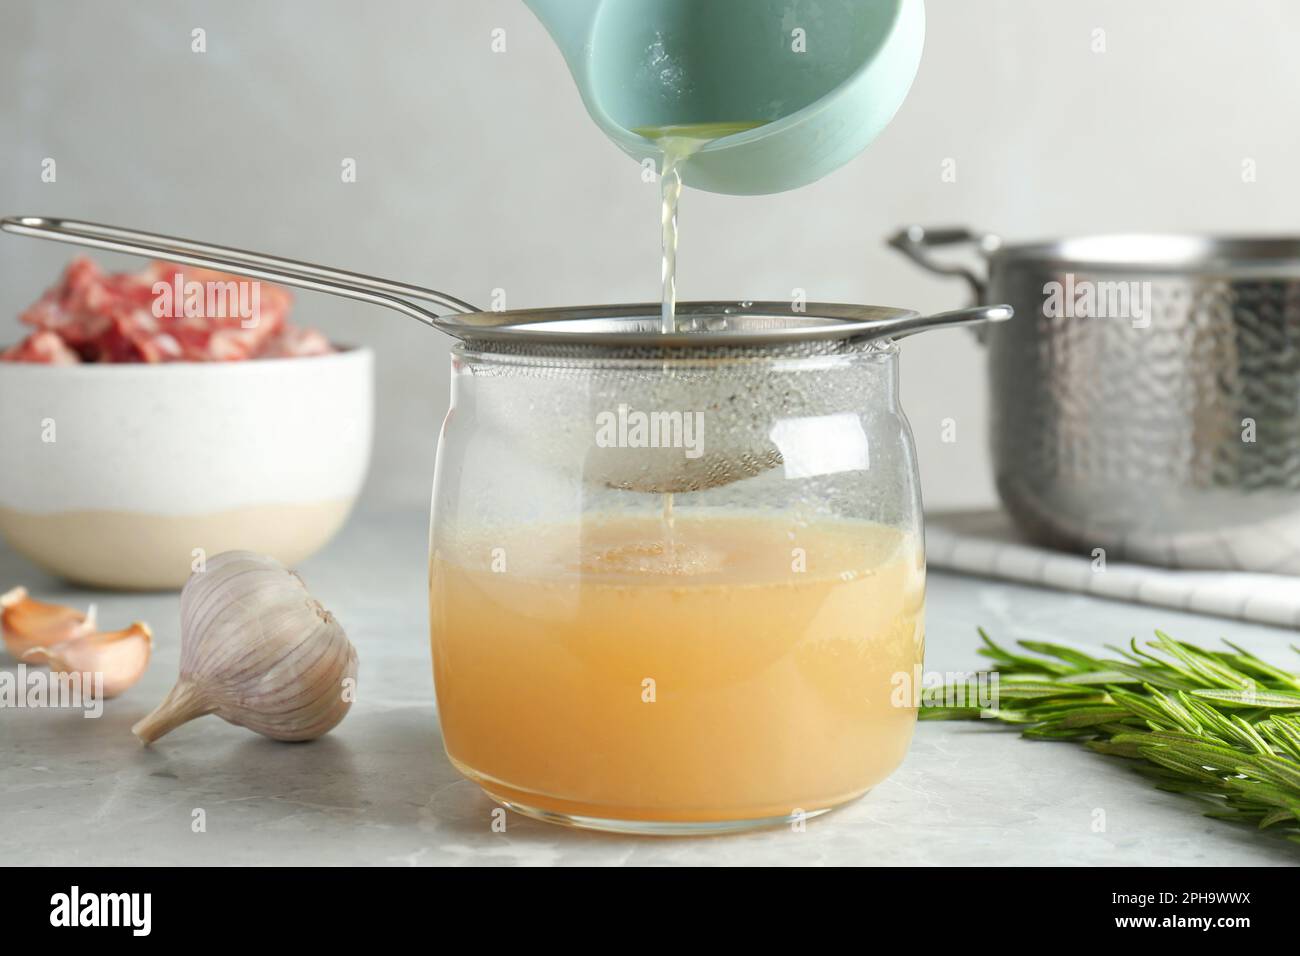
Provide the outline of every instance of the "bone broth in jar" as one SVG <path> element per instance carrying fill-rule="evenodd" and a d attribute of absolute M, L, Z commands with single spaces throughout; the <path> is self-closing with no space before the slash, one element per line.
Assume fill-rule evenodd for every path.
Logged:
<path fill-rule="evenodd" d="M 444 744 L 455 766 L 501 803 L 543 819 L 608 830 L 656 833 L 727 831 L 812 816 L 856 798 L 887 776 L 903 760 L 917 715 L 908 685 L 922 660 L 925 574 L 913 440 L 897 400 L 897 346 L 853 338 L 851 322 L 831 337 L 805 336 L 800 318 L 731 314 L 684 320 L 668 345 L 650 340 L 659 317 L 647 314 L 577 318 L 540 335 L 526 327 L 455 347 L 452 403 L 439 446 L 431 538 L 430 605 L 434 669 Z"/>

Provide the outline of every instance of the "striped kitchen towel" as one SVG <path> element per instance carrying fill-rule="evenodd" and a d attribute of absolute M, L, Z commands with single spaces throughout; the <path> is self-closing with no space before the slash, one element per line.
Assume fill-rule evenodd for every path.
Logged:
<path fill-rule="evenodd" d="M 1300 629 L 1300 578 L 1274 574 L 1160 569 L 1148 566 L 1107 561 L 1104 571 L 1095 568 L 1091 556 L 1058 552 L 1023 542 L 1004 513 L 999 511 L 964 511 L 926 515 L 926 548 L 929 567 L 1089 594 L 1101 597 Z"/>

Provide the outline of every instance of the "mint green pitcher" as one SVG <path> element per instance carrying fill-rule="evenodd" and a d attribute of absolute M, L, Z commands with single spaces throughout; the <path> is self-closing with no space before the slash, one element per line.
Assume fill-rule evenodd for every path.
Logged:
<path fill-rule="evenodd" d="M 691 158 L 683 178 L 688 185 L 718 193 L 761 194 L 790 190 L 819 179 L 855 157 L 883 130 L 902 104 L 918 68 L 924 40 L 924 0 L 525 0 L 560 47 L 591 117 L 619 147 L 637 160 L 659 156 L 655 145 L 632 129 L 692 124 L 763 122 L 759 127 L 719 139 Z"/>

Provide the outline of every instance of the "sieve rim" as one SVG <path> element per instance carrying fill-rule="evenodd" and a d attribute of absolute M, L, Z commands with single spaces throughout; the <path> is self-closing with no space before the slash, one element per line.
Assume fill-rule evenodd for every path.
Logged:
<path fill-rule="evenodd" d="M 676 317 L 685 330 L 664 334 L 659 327 L 662 306 L 659 302 L 530 309 L 440 316 L 434 325 L 442 331 L 470 345 L 495 342 L 553 346 L 577 346 L 614 351 L 638 348 L 679 351 L 726 348 L 759 348 L 810 341 L 883 339 L 897 332 L 901 324 L 920 317 L 917 311 L 892 307 L 833 303 L 808 303 L 797 309 L 788 301 L 692 301 L 677 304 Z"/>

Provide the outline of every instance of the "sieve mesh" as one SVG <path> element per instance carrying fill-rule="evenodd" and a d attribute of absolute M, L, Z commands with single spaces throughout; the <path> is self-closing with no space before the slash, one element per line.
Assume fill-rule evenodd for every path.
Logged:
<path fill-rule="evenodd" d="M 898 347 L 887 340 L 824 339 L 741 348 L 712 344 L 699 348 L 603 347 L 590 345 L 501 339 L 463 342 L 456 347 L 462 375 L 477 381 L 476 424 L 521 452 L 575 463 L 583 481 L 618 490 L 657 493 L 688 493 L 720 487 L 783 467 L 818 474 L 817 456 L 835 452 L 805 441 L 789 442 L 794 429 L 827 428 L 828 416 L 848 416 L 854 420 L 839 426 L 858 429 L 857 412 L 878 406 L 883 414 L 892 414 L 892 383 Z M 679 443 L 658 447 L 605 446 L 595 439 L 597 423 L 622 413 L 655 413 L 698 428 L 699 446 L 687 457 Z M 791 448 L 802 461 L 790 461 Z"/>

